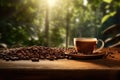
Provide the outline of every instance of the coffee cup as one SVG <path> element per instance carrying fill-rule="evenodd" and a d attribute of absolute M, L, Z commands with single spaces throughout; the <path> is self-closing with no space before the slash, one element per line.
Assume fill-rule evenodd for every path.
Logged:
<path fill-rule="evenodd" d="M 74 38 L 74 45 L 75 49 L 78 53 L 91 54 L 97 52 L 98 52 L 104 47 L 104 43 L 101 39 L 93 38 Z M 97 48 L 96 47 L 99 41 L 102 43 L 100 47 L 100 48 L 95 49 Z"/>

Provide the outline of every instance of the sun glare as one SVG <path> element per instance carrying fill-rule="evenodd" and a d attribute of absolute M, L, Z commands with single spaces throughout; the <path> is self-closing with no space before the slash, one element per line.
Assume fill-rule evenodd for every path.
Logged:
<path fill-rule="evenodd" d="M 88 0 L 83 0 L 83 5 L 86 6 L 88 2 Z"/>
<path fill-rule="evenodd" d="M 57 0 L 47 0 L 49 6 L 51 6 L 51 7 L 55 5 L 56 1 Z"/>

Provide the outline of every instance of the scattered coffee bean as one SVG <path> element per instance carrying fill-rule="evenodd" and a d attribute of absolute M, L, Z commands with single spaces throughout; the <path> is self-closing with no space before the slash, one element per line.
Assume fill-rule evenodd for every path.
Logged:
<path fill-rule="evenodd" d="M 15 61 L 15 60 L 19 60 L 19 57 L 12 57 L 11 55 L 10 60 Z"/>
<path fill-rule="evenodd" d="M 7 61 L 11 60 L 9 58 L 5 58 L 6 62 Z"/>
<path fill-rule="evenodd" d="M 39 62 L 39 58 L 31 58 L 32 62 Z"/>

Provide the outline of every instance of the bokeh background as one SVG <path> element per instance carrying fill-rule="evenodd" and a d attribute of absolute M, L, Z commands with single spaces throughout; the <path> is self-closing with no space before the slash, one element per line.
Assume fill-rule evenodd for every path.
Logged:
<path fill-rule="evenodd" d="M 71 47 L 73 44 L 73 38 L 76 37 L 95 37 L 103 39 L 105 38 L 102 32 L 104 30 L 110 26 L 114 24 L 119 24 L 120 22 L 120 0 L 0 0 L 0 43 L 4 43 L 5 44 L 9 47 L 14 47 L 27 46 L 36 45 L 52 47 Z"/>

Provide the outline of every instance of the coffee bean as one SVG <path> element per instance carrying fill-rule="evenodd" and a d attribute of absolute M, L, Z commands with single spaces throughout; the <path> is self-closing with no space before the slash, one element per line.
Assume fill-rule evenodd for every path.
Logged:
<path fill-rule="evenodd" d="M 5 60 L 7 61 L 11 60 L 10 59 L 6 57 Z"/>
<path fill-rule="evenodd" d="M 51 57 L 47 59 L 53 61 L 54 59 L 54 57 Z"/>
<path fill-rule="evenodd" d="M 30 59 L 34 62 L 39 62 L 39 58 L 32 58 Z"/>
<path fill-rule="evenodd" d="M 12 57 L 11 55 L 10 60 L 15 61 L 15 60 L 19 60 L 19 57 Z"/>

